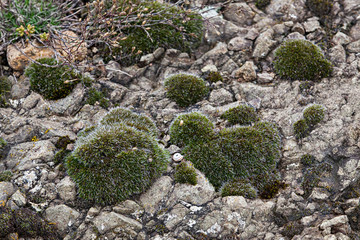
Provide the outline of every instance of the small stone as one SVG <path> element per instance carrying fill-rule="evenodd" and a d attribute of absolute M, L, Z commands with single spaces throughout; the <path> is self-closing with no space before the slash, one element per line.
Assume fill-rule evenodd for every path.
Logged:
<path fill-rule="evenodd" d="M 247 82 L 252 81 L 256 79 L 256 75 L 255 66 L 253 62 L 254 61 L 246 61 L 244 65 L 240 67 L 237 71 L 233 73 L 234 77 L 239 79 L 239 81 L 244 82 L 242 81 Z"/>
<path fill-rule="evenodd" d="M 185 158 L 179 153 L 175 153 L 173 156 L 174 163 L 175 162 L 179 162 L 183 160 Z"/>
<path fill-rule="evenodd" d="M 345 34 L 341 32 L 339 32 L 333 37 L 332 42 L 335 43 L 337 45 L 345 45 L 351 42 L 351 38 Z"/>
<path fill-rule="evenodd" d="M 57 185 L 57 190 L 61 199 L 62 199 L 65 201 L 72 201 L 76 199 L 76 192 L 75 183 L 71 181 L 70 177 L 68 176 L 65 177 L 65 178 L 60 181 Z"/>
<path fill-rule="evenodd" d="M 20 192 L 20 190 L 18 190 L 12 195 L 11 200 L 19 207 L 23 207 L 24 205 L 25 207 L 26 201 L 27 203 L 26 198 L 23 193 Z"/>
<path fill-rule="evenodd" d="M 74 209 L 71 208 L 63 204 L 59 205 L 58 205 L 47 208 L 45 212 L 46 216 L 46 218 L 49 222 L 56 223 L 57 228 L 64 233 L 68 227 L 72 226 L 80 215 L 80 213 Z"/>
<path fill-rule="evenodd" d="M 0 202 L 3 201 L 7 202 L 6 201 L 15 191 L 14 185 L 10 182 L 0 182 Z"/>
<path fill-rule="evenodd" d="M 225 89 L 224 88 L 220 88 L 222 89 L 214 90 L 210 93 L 209 100 L 211 102 L 218 105 L 221 105 L 232 102 L 233 101 L 233 97 L 231 93 Z"/>
<path fill-rule="evenodd" d="M 320 24 L 317 17 L 314 17 L 309 19 L 303 24 L 306 32 L 308 33 L 316 31 L 316 30 L 321 28 Z"/>
<path fill-rule="evenodd" d="M 275 74 L 273 73 L 268 73 L 264 72 L 266 73 L 261 73 L 257 74 L 257 81 L 260 83 L 269 83 L 273 81 Z"/>
<path fill-rule="evenodd" d="M 326 220 L 321 223 L 320 227 L 321 229 L 325 229 L 329 227 L 342 225 L 348 223 L 348 219 L 347 215 L 340 215 L 342 216 L 338 216 L 329 220 Z"/>

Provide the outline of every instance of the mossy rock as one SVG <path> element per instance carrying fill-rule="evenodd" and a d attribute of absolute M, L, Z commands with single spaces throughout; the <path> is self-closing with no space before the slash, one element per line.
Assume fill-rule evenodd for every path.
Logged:
<path fill-rule="evenodd" d="M 205 116 L 197 112 L 191 112 L 193 113 L 182 114 L 177 117 L 170 125 L 170 139 L 173 144 L 180 146 L 184 146 L 189 144 L 200 143 L 208 140 L 212 138 L 214 126 L 212 122 Z"/>
<path fill-rule="evenodd" d="M 86 82 L 90 80 L 75 72 L 71 68 L 52 58 L 43 58 L 37 60 L 40 64 L 49 65 L 47 66 L 43 66 L 36 63 L 31 63 L 27 69 L 26 68 L 25 75 L 30 78 L 30 83 L 31 89 L 38 93 L 48 100 L 55 100 L 59 99 L 64 98 L 71 93 L 75 86 L 81 81 Z"/>
<path fill-rule="evenodd" d="M 7 77 L 3 76 L 1 76 L 0 79 L 0 107 L 6 107 L 8 105 L 7 100 L 10 95 L 11 88 L 12 86 L 10 82 Z"/>
<path fill-rule="evenodd" d="M 220 191 L 222 197 L 231 196 L 242 196 L 249 199 L 253 199 L 257 197 L 257 191 L 253 187 L 249 181 L 242 179 L 237 179 L 235 178 L 226 183 L 221 189 Z"/>
<path fill-rule="evenodd" d="M 306 40 L 297 39 L 295 40 L 291 39 L 286 41 L 279 47 L 275 50 L 275 59 L 273 63 L 275 72 L 283 79 L 296 80 L 315 80 L 313 81 L 321 80 L 322 78 L 330 76 L 332 69 L 332 65 L 325 57 L 320 48 L 311 42 Z"/>
<path fill-rule="evenodd" d="M 106 121 L 107 117 L 106 115 L 100 124 L 89 133 L 79 137 L 75 144 L 75 150 L 66 158 L 66 166 L 68 174 L 78 186 L 78 193 L 80 198 L 99 204 L 104 205 L 117 203 L 127 199 L 136 194 L 140 194 L 149 188 L 152 182 L 165 171 L 169 155 L 157 142 L 154 137 L 149 132 L 137 129 L 134 124 L 128 124 L 128 120 L 121 121 L 112 123 Z M 130 114 L 129 118 L 133 118 L 133 114 Z M 109 113 L 111 116 L 114 112 Z"/>
<path fill-rule="evenodd" d="M 303 115 L 304 118 L 306 122 L 309 126 L 314 126 L 319 123 L 324 119 L 324 116 L 325 110 L 323 106 L 316 104 L 313 105 L 308 107 L 304 110 Z"/>
<path fill-rule="evenodd" d="M 219 72 L 215 71 L 212 71 L 208 73 L 206 77 L 206 80 L 212 83 L 214 83 L 220 81 L 222 82 L 223 81 L 223 77 L 222 76 Z"/>
<path fill-rule="evenodd" d="M 221 116 L 222 119 L 226 119 L 229 123 L 233 125 L 237 124 L 244 125 L 249 125 L 257 121 L 259 121 L 259 118 L 257 114 L 255 109 L 253 107 L 246 105 L 241 105 L 236 107 L 235 107 L 228 110 L 224 113 Z"/>
<path fill-rule="evenodd" d="M 142 56 L 154 52 L 158 47 L 169 48 L 174 48 L 184 52 L 190 53 L 199 46 L 202 40 L 203 30 L 203 23 L 200 15 L 192 11 L 187 11 L 175 5 L 166 3 L 162 3 L 151 1 L 138 1 L 132 2 L 118 0 L 117 5 L 118 18 L 126 22 L 130 25 L 120 31 L 125 35 L 118 35 L 122 39 L 117 42 L 118 46 L 112 47 L 112 56 L 108 48 L 104 51 L 106 57 L 105 60 L 109 60 L 115 56 L 119 56 L 123 65 L 131 65 L 138 62 Z M 144 22 L 152 25 L 146 29 L 140 27 Z M 108 0 L 108 10 L 114 5 L 112 1 Z M 137 20 L 135 21 L 128 21 L 129 17 Z M 125 11 L 129 16 L 120 15 Z M 106 32 L 113 31 L 105 28 Z M 167 21 L 165 19 L 171 20 L 171 24 Z M 128 12 L 131 6 L 132 11 Z"/>
<path fill-rule="evenodd" d="M 105 98 L 105 96 L 103 92 L 99 91 L 98 90 L 94 88 L 90 88 L 87 93 L 87 98 L 86 103 L 91 105 L 95 105 L 95 103 L 99 103 L 99 105 L 105 109 L 108 109 L 109 105 L 109 100 Z"/>
<path fill-rule="evenodd" d="M 121 123 L 126 125 L 130 127 L 133 127 L 140 131 L 143 131 L 149 134 L 154 137 L 158 137 L 160 133 L 159 132 L 154 122 L 148 117 L 144 115 L 136 113 L 128 109 L 120 107 L 116 108 L 113 108 L 100 120 L 100 124 L 105 125 L 110 125 L 118 123 Z"/>
<path fill-rule="evenodd" d="M 195 168 L 193 167 L 191 163 L 181 162 L 180 164 L 176 166 L 175 175 L 174 173 L 175 182 L 180 183 L 194 185 L 198 184 L 197 183 L 197 176 Z"/>
<path fill-rule="evenodd" d="M 176 74 L 169 77 L 165 80 L 164 86 L 167 93 L 167 97 L 172 100 L 176 102 L 180 107 L 187 107 L 196 103 L 204 98 L 209 92 L 209 90 L 205 82 L 202 78 L 193 75 L 187 74 Z"/>
<path fill-rule="evenodd" d="M 11 171 L 2 171 L 4 172 L 0 172 L 0 182 L 4 182 L 2 181 L 6 182 L 11 181 L 13 174 Z"/>
<path fill-rule="evenodd" d="M 305 119 L 301 119 L 297 121 L 296 121 L 293 126 L 293 130 L 296 138 L 299 139 L 301 139 L 309 135 L 311 128 L 307 123 Z"/>
<path fill-rule="evenodd" d="M 300 161 L 304 167 L 309 167 L 313 165 L 314 165 L 315 161 L 316 163 L 316 159 L 313 155 L 309 154 L 305 154 L 301 156 Z"/>
<path fill-rule="evenodd" d="M 267 6 L 271 3 L 271 0 L 256 0 L 255 2 L 255 6 L 260 9 L 264 10 L 266 7 Z"/>
<path fill-rule="evenodd" d="M 316 15 L 320 17 L 322 17 L 326 16 L 330 13 L 333 6 L 333 0 L 306 0 L 305 4 L 309 9 L 312 12 Z"/>
<path fill-rule="evenodd" d="M 9 146 L 6 140 L 1 137 L 0 138 L 0 160 L 1 160 L 6 157 L 7 152 L 9 148 Z"/>

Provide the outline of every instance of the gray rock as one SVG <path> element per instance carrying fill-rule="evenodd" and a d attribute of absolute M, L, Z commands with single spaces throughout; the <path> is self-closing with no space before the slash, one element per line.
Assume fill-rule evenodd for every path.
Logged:
<path fill-rule="evenodd" d="M 73 225 L 80 215 L 80 213 L 74 209 L 71 208 L 63 204 L 52 206 L 48 208 L 45 210 L 46 219 L 50 222 L 56 223 L 57 228 L 62 232 L 66 232 L 67 229 Z"/>
<path fill-rule="evenodd" d="M 304 36 L 298 32 L 292 32 L 294 33 L 290 33 L 286 38 L 287 39 L 306 39 L 305 36 Z"/>
<path fill-rule="evenodd" d="M 270 15 L 274 15 L 274 17 L 279 16 L 281 16 L 283 21 L 284 20 L 286 21 L 290 20 L 294 21 L 298 21 L 303 18 L 306 12 L 305 10 L 304 1 L 281 0 L 274 0 L 270 2 L 270 3 L 267 7 L 267 13 Z"/>
<path fill-rule="evenodd" d="M 140 202 L 143 207 L 144 207 L 145 211 L 151 214 L 154 214 L 161 200 L 165 199 L 164 198 L 169 192 L 172 186 L 172 179 L 168 176 L 162 176 L 153 184 L 149 190 L 140 196 Z"/>
<path fill-rule="evenodd" d="M 24 110 L 29 110 L 35 107 L 40 100 L 41 99 L 41 95 L 38 94 L 34 92 L 32 92 L 29 96 L 25 98 L 22 104 L 22 108 L 26 109 Z"/>
<path fill-rule="evenodd" d="M 212 200 L 214 196 L 215 192 L 214 188 L 209 182 L 203 174 L 197 170 L 196 169 L 197 175 L 197 180 L 198 182 L 196 186 L 185 184 L 181 184 L 177 183 L 168 201 L 169 205 L 176 205 L 180 200 L 190 203 L 194 205 L 201 205 L 206 203 Z"/>
<path fill-rule="evenodd" d="M 131 200 L 126 200 L 122 202 L 113 207 L 113 211 L 120 214 L 129 215 L 135 216 L 138 220 L 142 214 L 143 214 L 144 210 L 140 205 L 135 202 Z"/>
<path fill-rule="evenodd" d="M 52 112 L 61 115 L 69 116 L 74 114 L 76 112 L 81 108 L 81 103 L 84 97 L 85 92 L 84 88 L 82 84 L 78 84 L 68 96 L 64 98 L 54 101 L 48 101 L 50 110 Z"/>
<path fill-rule="evenodd" d="M 251 28 L 247 34 L 246 34 L 245 38 L 253 41 L 254 40 L 260 35 L 260 34 L 257 28 Z"/>
<path fill-rule="evenodd" d="M 345 34 L 341 32 L 337 32 L 333 38 L 332 37 L 332 42 L 337 45 L 345 45 L 351 42 L 351 37 L 350 37 Z"/>
<path fill-rule="evenodd" d="M 346 13 L 352 12 L 352 11 L 360 9 L 360 5 L 358 0 L 344 0 L 343 5 L 344 3 L 344 9 Z"/>
<path fill-rule="evenodd" d="M 0 201 L 4 201 L 6 202 L 9 197 L 17 190 L 11 182 L 0 182 Z"/>
<path fill-rule="evenodd" d="M 149 65 L 151 63 L 155 60 L 155 57 L 153 53 L 149 53 L 151 54 L 144 55 L 141 57 L 139 63 L 143 66 Z"/>
<path fill-rule="evenodd" d="M 161 216 L 161 219 L 164 220 L 164 223 L 166 227 L 170 230 L 173 230 L 176 225 L 183 221 L 184 217 L 191 211 L 186 207 L 185 207 L 181 204 L 176 204 L 171 211 Z"/>
<path fill-rule="evenodd" d="M 256 67 L 253 61 L 248 61 L 239 68 L 239 69 L 232 73 L 233 77 L 237 78 L 240 82 L 248 82 L 252 81 L 256 79 Z"/>
<path fill-rule="evenodd" d="M 347 50 L 352 53 L 356 53 L 360 52 L 360 40 L 358 40 L 356 41 L 351 43 L 347 45 Z"/>
<path fill-rule="evenodd" d="M 360 20 L 358 20 L 355 25 L 351 27 L 350 34 L 350 35 L 353 39 L 355 41 L 360 39 Z"/>
<path fill-rule="evenodd" d="M 305 30 L 303 26 L 299 23 L 297 23 L 293 26 L 292 31 L 293 32 L 297 32 L 301 34 L 302 35 L 306 34 L 305 33 Z"/>
<path fill-rule="evenodd" d="M 329 54 L 331 62 L 332 62 L 338 66 L 340 66 L 340 64 L 345 62 L 346 60 L 346 52 L 342 45 L 337 45 L 329 49 Z"/>
<path fill-rule="evenodd" d="M 249 25 L 252 23 L 252 20 L 255 15 L 255 14 L 249 6 L 245 3 L 230 3 L 225 9 L 223 14 L 225 18 L 226 19 L 238 25 L 238 26 Z"/>
<path fill-rule="evenodd" d="M 233 100 L 233 96 L 230 92 L 223 88 L 217 90 L 213 90 L 210 94 L 209 99 L 209 101 L 217 105 L 220 105 L 232 102 Z"/>
<path fill-rule="evenodd" d="M 264 72 L 266 73 L 261 73 L 257 74 L 257 81 L 260 83 L 268 83 L 272 82 L 275 76 L 275 74 L 273 73 L 268 73 Z"/>
<path fill-rule="evenodd" d="M 26 202 L 27 204 L 26 197 L 22 192 L 21 194 L 20 190 L 17 190 L 11 197 L 10 201 L 11 201 L 15 204 L 16 204 L 17 207 L 21 207 L 25 206 Z"/>
<path fill-rule="evenodd" d="M 321 28 L 320 24 L 317 17 L 314 17 L 307 20 L 307 21 L 303 23 L 303 25 L 305 29 L 306 32 L 309 33 L 316 31 L 316 30 Z"/>
<path fill-rule="evenodd" d="M 274 30 L 270 28 L 270 29 L 267 30 L 259 35 L 255 42 L 255 45 L 252 56 L 256 58 L 264 58 L 267 56 L 271 49 L 276 43 L 276 41 L 272 40 L 273 38 Z"/>
<path fill-rule="evenodd" d="M 320 228 L 323 229 L 325 229 L 329 227 L 342 225 L 348 223 L 348 219 L 347 215 L 342 215 L 333 218 L 329 220 L 325 220 L 320 224 Z"/>
<path fill-rule="evenodd" d="M 67 176 L 59 182 L 56 187 L 58 192 L 61 199 L 65 201 L 74 201 L 76 198 L 76 187 L 75 183 L 71 180 L 69 176 Z"/>
<path fill-rule="evenodd" d="M 225 20 L 222 16 L 216 16 L 210 18 L 205 21 L 204 22 L 204 30 L 205 28 L 204 40 L 209 44 L 216 44 L 216 43 L 221 41 L 225 41 L 234 37 L 238 34 L 244 31 L 243 30 L 243 29 L 230 21 Z"/>
<path fill-rule="evenodd" d="M 247 40 L 243 37 L 236 37 L 232 39 L 231 39 L 228 44 L 228 49 L 231 51 L 251 51 L 252 49 L 252 41 L 248 40 Z"/>
<path fill-rule="evenodd" d="M 118 63 L 114 61 L 110 61 L 105 67 L 105 68 L 107 72 L 107 78 L 109 78 L 111 82 L 117 83 L 122 85 L 126 85 L 131 81 L 134 76 L 127 72 L 122 70 L 119 63 Z"/>
<path fill-rule="evenodd" d="M 99 216 L 95 217 L 93 221 L 94 224 L 100 234 L 103 234 L 115 228 L 120 227 L 126 230 L 126 229 L 138 231 L 142 229 L 142 224 L 141 224 L 137 221 L 117 213 L 113 212 L 101 212 Z"/>
<path fill-rule="evenodd" d="M 14 99 L 18 99 L 25 98 L 28 94 L 30 90 L 30 82 L 28 78 L 20 78 L 20 80 L 14 84 L 12 85 L 11 92 L 11 97 Z"/>
<path fill-rule="evenodd" d="M 158 59 L 164 54 L 165 50 L 164 48 L 160 47 L 156 49 L 153 54 L 155 59 Z"/>

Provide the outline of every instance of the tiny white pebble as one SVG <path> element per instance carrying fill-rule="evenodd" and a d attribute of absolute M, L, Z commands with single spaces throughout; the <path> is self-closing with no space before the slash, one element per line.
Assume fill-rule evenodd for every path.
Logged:
<path fill-rule="evenodd" d="M 181 127 L 184 123 L 184 121 L 182 119 L 179 124 Z"/>
<path fill-rule="evenodd" d="M 180 162 L 184 157 L 179 153 L 175 153 L 173 156 L 173 160 L 176 162 Z"/>

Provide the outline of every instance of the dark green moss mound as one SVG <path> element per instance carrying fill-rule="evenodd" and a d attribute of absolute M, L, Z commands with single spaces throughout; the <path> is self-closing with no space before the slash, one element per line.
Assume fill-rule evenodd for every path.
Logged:
<path fill-rule="evenodd" d="M 208 94 L 209 90 L 206 85 L 204 80 L 196 76 L 188 74 L 176 74 L 166 79 L 164 85 L 165 89 L 167 92 L 167 97 L 174 101 L 181 107 L 187 107 L 201 100 Z"/>
<path fill-rule="evenodd" d="M 321 122 L 324 118 L 324 114 L 325 110 L 323 106 L 316 104 L 306 108 L 303 113 L 303 116 L 305 120 L 309 126 L 313 126 Z"/>
<path fill-rule="evenodd" d="M 66 157 L 72 152 L 70 150 L 62 149 L 61 150 L 57 152 L 54 156 L 53 161 L 55 165 L 57 165 L 65 162 Z"/>
<path fill-rule="evenodd" d="M 0 138 L 0 160 L 1 160 L 6 157 L 6 154 L 9 147 L 7 142 L 1 137 Z"/>
<path fill-rule="evenodd" d="M 205 142 L 203 143 L 197 143 L 191 144 L 187 146 L 183 149 L 184 157 L 193 163 L 195 168 L 201 171 L 207 177 L 209 181 L 215 188 L 217 191 L 223 184 L 223 183 L 228 181 L 234 177 L 233 168 L 231 162 L 227 160 L 216 142 Z"/>
<path fill-rule="evenodd" d="M 213 71 L 209 72 L 206 78 L 207 81 L 214 83 L 220 81 L 222 82 L 223 80 L 223 78 L 219 72 L 218 72 Z"/>
<path fill-rule="evenodd" d="M 275 72 L 283 79 L 298 80 L 319 80 L 322 78 L 330 76 L 332 69 L 332 65 L 329 61 L 325 59 L 324 55 L 319 47 L 309 41 L 305 40 L 298 40 L 288 40 L 284 42 L 281 46 L 276 49 L 275 54 L 275 59 L 273 63 Z"/>
<path fill-rule="evenodd" d="M 263 8 L 264 10 L 266 6 L 270 4 L 271 0 L 256 0 L 255 5 L 256 7 L 263 10 Z"/>
<path fill-rule="evenodd" d="M 60 136 L 56 143 L 55 142 L 55 147 L 59 149 L 66 149 L 68 144 L 73 143 L 74 141 L 70 139 L 68 135 L 64 136 Z"/>
<path fill-rule="evenodd" d="M 310 196 L 314 187 L 318 187 L 318 185 L 321 180 L 321 178 L 332 170 L 332 166 L 330 164 L 322 162 L 323 163 L 316 164 L 309 168 L 307 168 L 304 174 L 303 179 L 301 185 L 304 191 L 304 197 L 307 198 Z"/>
<path fill-rule="evenodd" d="M 322 17 L 328 15 L 331 11 L 333 4 L 333 0 L 307 0 L 305 4 L 309 9 L 312 12 L 316 15 L 320 17 Z"/>
<path fill-rule="evenodd" d="M 303 166 L 308 167 L 312 166 L 316 161 L 316 159 L 313 155 L 309 154 L 305 154 L 301 156 L 300 162 L 301 162 Z"/>
<path fill-rule="evenodd" d="M 200 143 L 209 140 L 213 135 L 214 124 L 205 116 L 201 114 L 196 112 L 191 112 L 193 113 L 182 114 L 177 117 L 172 123 L 170 127 L 170 132 L 171 142 L 176 145 L 183 146 L 190 144 L 196 143 Z"/>
<path fill-rule="evenodd" d="M 105 98 L 105 96 L 103 92 L 99 91 L 94 88 L 91 88 L 88 90 L 86 103 L 92 105 L 94 105 L 98 102 L 100 106 L 106 109 L 109 107 L 109 100 Z"/>
<path fill-rule="evenodd" d="M 0 172 L 0 182 L 3 182 L 1 181 L 7 182 L 11 180 L 13 175 L 14 174 L 10 171 L 2 171 L 4 172 Z"/>
<path fill-rule="evenodd" d="M 241 105 L 230 109 L 220 116 L 222 117 L 220 118 L 228 120 L 230 124 L 250 125 L 250 124 L 260 120 L 257 114 L 255 109 L 253 107 L 246 105 Z"/>
<path fill-rule="evenodd" d="M 159 132 L 154 122 L 148 117 L 147 116 L 136 113 L 128 109 L 127 109 L 119 107 L 118 108 L 114 108 L 109 111 L 109 113 L 104 116 L 100 122 L 100 124 L 105 125 L 110 125 L 118 123 L 121 123 L 126 125 L 130 127 L 133 127 L 140 131 L 143 131 L 155 137 L 159 137 Z"/>
<path fill-rule="evenodd" d="M 293 221 L 288 223 L 283 226 L 283 231 L 282 229 L 281 234 L 285 236 L 290 238 L 291 239 L 296 235 L 300 235 L 301 233 L 304 229 L 304 227 L 300 222 L 296 221 Z"/>
<path fill-rule="evenodd" d="M 279 179 L 279 177 L 274 174 L 270 174 L 266 173 L 264 174 L 259 176 L 258 180 L 262 182 L 266 182 L 266 184 L 261 188 L 261 192 L 259 194 L 260 198 L 265 199 L 270 199 L 276 196 L 280 189 L 285 189 L 287 186 L 287 184 L 286 184 Z M 263 180 L 266 179 L 266 181 Z"/>
<path fill-rule="evenodd" d="M 0 206 L 0 225 L 1 223 L 0 232 L 0 236 L 2 239 L 11 233 L 18 233 L 19 237 L 26 238 L 30 238 L 41 237 L 45 239 L 54 240 L 60 239 L 60 238 L 54 225 L 52 225 L 47 222 L 34 212 L 28 209 L 24 208 L 19 209 L 14 211 L 6 207 Z"/>
<path fill-rule="evenodd" d="M 75 73 L 70 67 L 66 66 L 54 59 L 50 58 L 44 58 L 36 61 L 42 64 L 48 65 L 49 66 L 44 66 L 34 63 L 30 64 L 26 70 L 25 75 L 30 78 L 31 89 L 37 92 L 42 95 L 46 99 L 51 100 L 55 100 L 63 98 L 70 94 L 77 83 L 86 79 L 80 74 Z M 54 65 L 62 65 L 56 67 Z"/>
<path fill-rule="evenodd" d="M 6 107 L 7 105 L 7 98 L 9 97 L 11 88 L 11 84 L 7 77 L 3 76 L 1 76 L 0 79 L 0 107 Z"/>
<path fill-rule="evenodd" d="M 232 179 L 223 186 L 220 191 L 221 191 L 221 195 L 222 197 L 231 196 L 244 196 L 244 197 L 249 199 L 253 199 L 257 197 L 257 192 L 252 186 L 249 181 L 247 181 L 243 179 Z"/>
<path fill-rule="evenodd" d="M 139 61 L 142 55 L 154 52 L 158 47 L 169 48 L 174 48 L 184 52 L 190 53 L 200 45 L 202 39 L 203 29 L 202 19 L 200 15 L 192 11 L 185 10 L 175 5 L 166 3 L 161 3 L 154 1 L 115 1 L 107 0 L 108 6 L 104 14 L 108 16 L 114 4 L 117 10 L 112 12 L 113 17 L 115 22 L 122 22 L 128 26 L 122 28 L 118 38 L 117 46 L 113 46 L 111 56 L 108 47 L 105 52 L 107 59 L 121 60 L 121 64 L 126 65 L 131 65 Z M 112 26 L 103 24 L 100 26 L 104 28 L 105 32 L 113 32 L 113 29 L 105 27 Z"/>
<path fill-rule="evenodd" d="M 126 120 L 111 124 L 105 121 L 106 115 L 103 120 L 97 127 L 88 134 L 78 138 L 76 142 L 75 150 L 66 158 L 66 166 L 68 174 L 77 183 L 79 197 L 98 204 L 104 205 L 116 203 L 127 199 L 133 195 L 142 193 L 149 188 L 153 180 L 161 175 L 166 168 L 168 154 L 160 147 L 155 139 L 149 132 L 143 131 L 128 125 Z M 114 112 L 109 113 L 111 116 Z"/>
<path fill-rule="evenodd" d="M 309 134 L 311 130 L 310 126 L 307 123 L 305 119 L 300 119 L 294 123 L 293 128 L 295 136 L 297 139 L 301 139 L 309 135 Z"/>
<path fill-rule="evenodd" d="M 197 175 L 195 170 L 193 166 L 185 162 L 181 162 L 180 164 L 176 166 L 175 175 L 174 174 L 175 182 L 186 184 L 195 185 L 197 184 Z"/>

